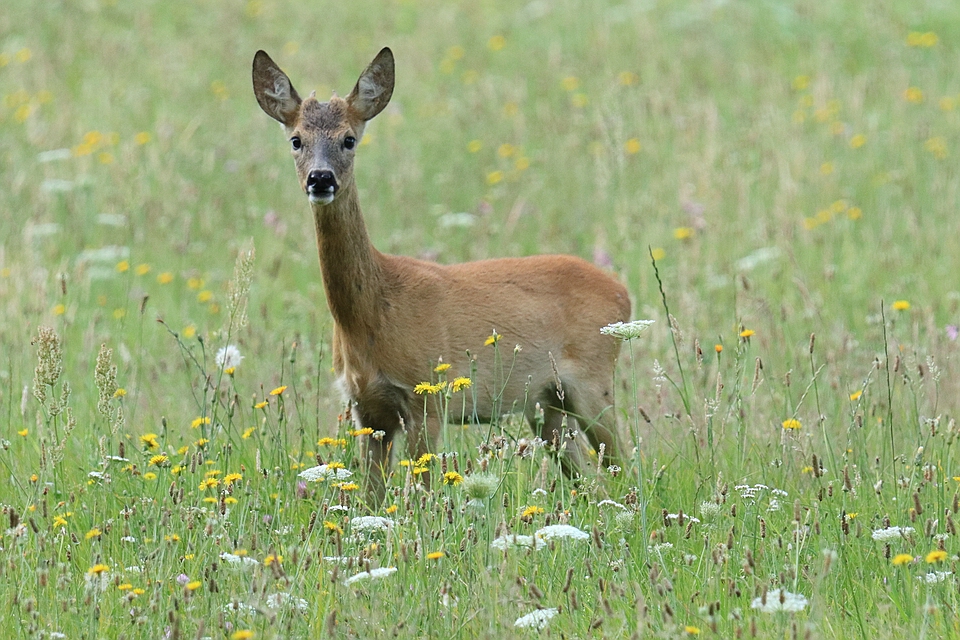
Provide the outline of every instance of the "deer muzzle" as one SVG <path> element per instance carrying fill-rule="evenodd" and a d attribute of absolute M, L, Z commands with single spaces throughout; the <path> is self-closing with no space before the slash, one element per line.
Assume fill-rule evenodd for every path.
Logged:
<path fill-rule="evenodd" d="M 334 173 L 328 169 L 319 170 L 315 169 L 308 174 L 306 185 L 306 192 L 312 204 L 313 203 L 328 204 L 333 201 L 339 186 Z"/>

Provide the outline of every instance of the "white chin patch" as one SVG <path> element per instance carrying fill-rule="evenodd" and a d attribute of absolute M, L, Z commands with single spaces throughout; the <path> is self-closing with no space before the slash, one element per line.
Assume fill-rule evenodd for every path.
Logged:
<path fill-rule="evenodd" d="M 315 204 L 326 205 L 331 203 L 334 199 L 334 193 L 326 193 L 328 194 L 316 195 L 312 194 L 308 196 L 311 204 Z"/>

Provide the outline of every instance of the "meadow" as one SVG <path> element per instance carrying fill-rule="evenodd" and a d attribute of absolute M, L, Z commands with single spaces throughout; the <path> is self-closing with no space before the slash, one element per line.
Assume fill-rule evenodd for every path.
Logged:
<path fill-rule="evenodd" d="M 960 637 L 957 514 L 960 506 L 958 326 L 960 322 L 960 179 L 960 5 L 944 2 L 606 0 L 304 3 L 275 0 L 8 2 L 0 10 L 0 563 L 0 626 L 16 638 L 417 638 Z M 656 322 L 623 343 L 616 410 L 634 448 L 630 460 L 570 480 L 516 415 L 479 425 L 454 419 L 432 458 L 395 461 L 384 505 L 366 501 L 358 455 L 369 435 L 350 423 L 331 382 L 331 322 L 320 279 L 311 215 L 279 127 L 259 110 L 249 80 L 253 53 L 265 48 L 304 93 L 347 95 L 365 64 L 385 45 L 397 56 L 397 87 L 388 109 L 370 124 L 356 156 L 357 182 L 370 236 L 378 249 L 450 263 L 490 257 L 569 252 L 609 269 L 630 289 L 636 319 Z M 435 398 L 456 417 L 468 386 L 436 388 Z M 477 352 L 509 361 L 514 345 L 492 343 Z"/>

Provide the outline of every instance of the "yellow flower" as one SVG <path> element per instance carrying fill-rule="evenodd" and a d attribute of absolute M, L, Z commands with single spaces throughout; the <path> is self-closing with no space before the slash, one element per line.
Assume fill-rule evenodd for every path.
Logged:
<path fill-rule="evenodd" d="M 65 305 L 61 303 L 54 306 L 52 311 L 54 315 L 62 315 L 65 313 L 66 309 Z"/>
<path fill-rule="evenodd" d="M 564 90 L 569 92 L 574 91 L 578 89 L 580 85 L 580 81 L 578 77 L 574 76 L 568 76 L 561 81 L 561 85 Z"/>
<path fill-rule="evenodd" d="M 467 146 L 468 152 L 473 153 L 477 153 L 482 149 L 483 145 L 482 141 L 476 139 L 470 141 Z"/>
<path fill-rule="evenodd" d="M 268 401 L 264 400 L 255 404 L 254 407 L 256 409 L 261 409 L 265 408 L 268 404 Z"/>
<path fill-rule="evenodd" d="M 903 300 L 896 300 L 892 306 L 893 310 L 900 311 L 904 311 L 909 310 L 911 306 L 909 301 Z"/>
<path fill-rule="evenodd" d="M 131 590 L 134 586 L 130 583 L 123 583 L 118 585 L 117 584 L 117 589 L 122 591 Z"/>
<path fill-rule="evenodd" d="M 686 240 L 691 238 L 694 234 L 694 229 L 690 227 L 679 227 L 674 230 L 674 237 L 678 240 Z"/>
<path fill-rule="evenodd" d="M 716 353 L 719 354 L 723 351 L 723 345 L 721 344 L 715 344 L 714 348 Z"/>
<path fill-rule="evenodd" d="M 200 292 L 197 296 L 197 300 L 201 303 L 205 303 L 211 300 L 213 296 L 212 292 L 208 290 L 205 290 Z"/>
<path fill-rule="evenodd" d="M 498 51 L 502 50 L 505 46 L 506 42 L 505 37 L 501 35 L 493 35 L 488 41 L 488 48 L 492 51 Z"/>
<path fill-rule="evenodd" d="M 188 339 L 193 338 L 196 334 L 196 327 L 192 325 L 189 325 L 183 329 L 183 336 Z"/>
<path fill-rule="evenodd" d="M 143 131 L 136 134 L 134 138 L 134 142 L 139 146 L 145 145 L 151 141 L 152 137 L 150 133 Z"/>
<path fill-rule="evenodd" d="M 29 431 L 28 429 L 24 429 L 17 431 L 18 435 L 22 437 L 26 437 L 28 435 Z"/>
<path fill-rule="evenodd" d="M 199 488 L 200 490 L 204 490 L 217 487 L 219 484 L 219 480 L 215 478 L 206 478 L 200 483 Z"/>
<path fill-rule="evenodd" d="M 630 86 L 637 83 L 639 81 L 639 77 L 636 73 L 627 71 L 623 71 L 618 74 L 618 81 L 620 85 L 625 86 Z"/>
<path fill-rule="evenodd" d="M 385 509 L 385 511 L 388 515 L 391 514 L 395 513 L 398 509 L 398 505 L 394 504 L 391 505 Z"/>
<path fill-rule="evenodd" d="M 157 439 L 157 435 L 153 433 L 149 433 L 144 435 L 140 436 L 140 440 L 142 445 L 150 449 L 155 449 L 160 448 Z"/>
<path fill-rule="evenodd" d="M 426 555 L 427 559 L 432 560 L 437 560 L 445 556 L 445 553 L 442 551 L 434 551 L 436 552 L 431 552 Z"/>
<path fill-rule="evenodd" d="M 373 429 L 369 427 L 366 427 L 358 429 L 349 431 L 349 435 L 353 437 L 358 437 L 367 435 L 371 435 L 373 433 Z M 342 446 L 345 446 L 345 441 L 342 441 L 343 442 Z M 339 443 L 341 441 L 336 441 Z"/>
<path fill-rule="evenodd" d="M 344 463 L 337 461 L 332 461 L 327 463 L 327 468 L 332 470 L 341 469 L 345 469 Z"/>
<path fill-rule="evenodd" d="M 523 509 L 521 514 L 521 518 L 529 518 L 544 512 L 543 508 L 538 506 L 528 506 Z"/>
<path fill-rule="evenodd" d="M 251 630 L 236 630 L 231 636 L 231 640 L 249 640 L 255 637 L 255 633 Z"/>
<path fill-rule="evenodd" d="M 154 480 L 158 477 L 155 473 L 151 472 L 146 472 L 148 473 L 144 473 L 142 477 L 146 480 L 150 481 Z"/>
<path fill-rule="evenodd" d="M 124 397 L 127 393 L 127 391 L 123 388 L 117 388 L 113 395 L 114 398 L 119 398 Z"/>
<path fill-rule="evenodd" d="M 117 271 L 121 273 L 125 272 L 129 270 L 130 266 L 129 262 L 126 260 L 121 260 L 115 267 Z"/>
<path fill-rule="evenodd" d="M 851 401 L 855 401 L 859 399 L 860 398 L 862 394 L 862 389 L 850 394 L 849 398 Z"/>
<path fill-rule="evenodd" d="M 685 634 L 686 633 L 689 635 L 698 635 L 702 632 L 698 627 L 689 625 L 684 627 Z"/>
<path fill-rule="evenodd" d="M 151 269 L 150 265 L 142 263 L 135 268 L 135 273 L 140 276 L 148 274 Z"/>
<path fill-rule="evenodd" d="M 174 277 L 172 273 L 168 272 L 161 272 L 157 277 L 157 282 L 162 285 L 168 284 L 173 281 Z"/>
<path fill-rule="evenodd" d="M 460 485 L 463 481 L 463 476 L 455 471 L 449 471 L 443 475 L 443 484 L 450 484 L 454 486 Z"/>
<path fill-rule="evenodd" d="M 87 573 L 91 575 L 99 575 L 105 572 L 109 571 L 110 568 L 107 564 L 99 563 L 94 565 L 88 569 Z"/>
<path fill-rule="evenodd" d="M 414 388 L 414 393 L 419 395 L 428 394 L 435 394 L 439 392 L 445 385 L 437 384 L 432 384 L 425 382 L 417 384 Z"/>
<path fill-rule="evenodd" d="M 857 134 L 850 138 L 849 144 L 851 148 L 856 149 L 860 148 L 866 144 L 867 140 L 866 136 L 862 134 Z"/>
<path fill-rule="evenodd" d="M 168 456 L 161 454 L 159 454 L 154 456 L 150 459 L 148 464 L 151 466 L 162 466 L 166 464 L 169 460 Z"/>
<path fill-rule="evenodd" d="M 194 591 L 198 589 L 202 586 L 202 582 L 198 580 L 194 580 L 186 584 L 185 587 L 188 591 Z"/>
<path fill-rule="evenodd" d="M 755 331 L 751 329 L 743 329 L 739 334 L 740 338 L 747 339 L 755 335 Z"/>
<path fill-rule="evenodd" d="M 205 416 L 201 417 L 196 417 L 191 423 L 191 428 L 197 428 L 203 425 L 210 425 L 211 421 L 210 417 Z"/>
<path fill-rule="evenodd" d="M 201 438 L 194 442 L 194 446 L 198 447 L 196 448 L 201 448 L 205 446 L 205 445 L 209 443 L 209 439 L 205 438 Z"/>
<path fill-rule="evenodd" d="M 226 486 L 230 486 L 235 482 L 242 480 L 242 474 L 238 473 L 230 473 L 225 476 L 222 483 Z"/>
<path fill-rule="evenodd" d="M 256 427 L 249 427 L 244 431 L 242 435 L 241 434 L 242 439 L 247 439 L 256 431 Z"/>
<path fill-rule="evenodd" d="M 925 149 L 938 159 L 944 159 L 949 155 L 944 137 L 936 136 L 937 137 L 932 137 L 925 141 L 924 145 Z"/>
<path fill-rule="evenodd" d="M 435 372 L 440 373 L 444 372 L 450 369 L 451 365 L 448 363 L 439 363 L 434 369 Z"/>
<path fill-rule="evenodd" d="M 797 430 L 801 428 L 801 424 L 800 421 L 794 418 L 783 420 L 782 425 L 783 429 L 788 430 Z"/>
<path fill-rule="evenodd" d="M 503 171 L 496 170 L 487 174 L 486 181 L 488 185 L 495 185 L 502 181 L 504 177 Z"/>
<path fill-rule="evenodd" d="M 97 537 L 101 535 L 101 529 L 94 527 L 88 531 L 85 535 L 85 539 L 89 540 L 93 538 Z"/>
<path fill-rule="evenodd" d="M 827 162 L 821 163 L 820 170 L 821 175 L 831 175 L 834 171 L 834 166 L 833 162 Z"/>
<path fill-rule="evenodd" d="M 492 334 L 485 340 L 484 345 L 487 346 L 494 345 L 498 342 L 501 337 L 501 335 L 494 330 Z"/>
<path fill-rule="evenodd" d="M 223 499 L 225 504 L 231 504 L 229 505 L 235 504 L 238 502 L 237 498 L 236 498 L 232 496 L 227 496 Z"/>
<path fill-rule="evenodd" d="M 633 155 L 639 152 L 643 148 L 638 138 L 630 138 L 625 142 L 624 146 L 624 150 L 628 155 Z"/>
<path fill-rule="evenodd" d="M 355 491 L 359 489 L 359 485 L 356 483 L 351 482 L 347 483 L 341 483 L 335 486 L 344 491 Z"/>
<path fill-rule="evenodd" d="M 425 453 L 419 457 L 415 464 L 417 466 L 422 466 L 426 465 L 431 461 L 436 458 L 435 454 L 431 453 Z"/>
<path fill-rule="evenodd" d="M 903 95 L 905 100 L 911 103 L 917 104 L 922 103 L 924 99 L 924 95 L 922 90 L 916 87 L 909 87 L 904 91 Z"/>
<path fill-rule="evenodd" d="M 927 554 L 925 558 L 926 563 L 931 564 L 941 562 L 947 559 L 948 555 L 946 551 L 940 550 L 934 550 Z"/>
<path fill-rule="evenodd" d="M 471 386 L 472 382 L 470 378 L 464 377 L 458 377 L 453 380 L 451 384 L 451 388 L 453 392 L 458 392 L 462 390 Z"/>
<path fill-rule="evenodd" d="M 323 525 L 325 530 L 331 533 L 335 533 L 342 534 L 343 532 L 342 528 L 334 522 L 330 521 L 324 521 Z"/>
<path fill-rule="evenodd" d="M 280 386 L 270 391 L 269 395 L 274 396 L 281 396 L 286 389 L 288 387 L 284 385 L 285 386 Z"/>

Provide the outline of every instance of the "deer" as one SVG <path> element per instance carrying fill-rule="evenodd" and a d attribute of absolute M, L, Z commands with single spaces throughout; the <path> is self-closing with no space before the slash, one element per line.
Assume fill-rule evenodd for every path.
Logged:
<path fill-rule="evenodd" d="M 599 332 L 605 325 L 628 320 L 632 308 L 626 288 L 613 277 L 584 259 L 563 254 L 491 259 L 448 265 L 380 252 L 372 245 L 360 206 L 353 163 L 367 123 L 385 109 L 394 91 L 395 67 L 392 51 L 385 47 L 363 71 L 349 96 L 320 102 L 314 93 L 302 100 L 286 73 L 262 49 L 255 54 L 252 71 L 254 95 L 263 111 L 282 125 L 289 143 L 299 182 L 313 213 L 322 282 L 333 323 L 332 348 L 333 370 L 354 422 L 373 431 L 363 462 L 370 495 L 383 499 L 395 439 L 404 432 L 409 456 L 415 460 L 435 446 L 442 428 L 440 411 L 425 410 L 429 403 L 414 392 L 418 384 L 435 380 L 439 361 L 450 366 L 445 375 L 471 378 L 467 413 L 482 424 L 500 417 L 497 411 L 522 413 L 536 435 L 555 451 L 564 473 L 571 478 L 583 472 L 589 454 L 583 436 L 611 462 L 621 459 L 624 451 L 613 406 L 616 363 L 621 341 Z M 496 341 L 492 348 L 509 344 L 499 359 L 484 344 Z"/>

